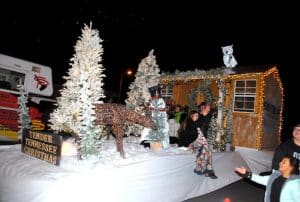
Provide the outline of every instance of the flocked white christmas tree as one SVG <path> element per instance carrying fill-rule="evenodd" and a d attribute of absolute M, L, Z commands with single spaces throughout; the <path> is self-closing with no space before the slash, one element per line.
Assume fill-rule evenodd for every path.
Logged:
<path fill-rule="evenodd" d="M 156 58 L 153 54 L 154 50 L 151 50 L 147 57 L 143 58 L 139 65 L 136 73 L 134 82 L 129 86 L 130 91 L 127 93 L 129 97 L 125 100 L 127 108 L 133 109 L 137 112 L 141 114 L 145 115 L 145 109 L 149 104 L 151 100 L 151 96 L 148 88 L 156 85 L 159 83 L 160 73 L 159 75 L 160 70 L 156 62 Z M 126 133 L 132 133 L 136 135 L 139 135 L 143 129 L 143 127 L 139 125 L 135 124 L 128 124 L 128 129 L 127 127 Z"/>
<path fill-rule="evenodd" d="M 19 104 L 18 113 L 18 120 L 19 126 L 18 135 L 18 139 L 21 140 L 24 128 L 25 129 L 30 129 L 31 127 L 30 122 L 31 124 L 31 121 L 29 113 L 29 108 L 27 107 L 28 99 L 28 92 L 25 90 L 24 85 L 20 84 L 19 83 L 18 88 L 20 94 L 18 98 L 18 106 Z"/>
<path fill-rule="evenodd" d="M 75 53 L 71 61 L 71 67 L 68 72 L 68 76 L 64 77 L 66 81 L 61 91 L 61 96 L 57 100 L 57 108 L 50 116 L 51 128 L 56 131 L 63 131 L 71 133 L 79 138 L 79 152 L 82 158 L 87 158 L 90 156 L 98 155 L 99 151 L 99 140 L 97 140 L 101 134 L 101 129 L 95 122 L 96 119 L 95 114 L 95 109 L 94 104 L 103 102 L 99 100 L 105 97 L 102 87 L 103 86 L 104 68 L 100 63 L 102 60 L 103 49 L 101 43 L 102 41 L 99 36 L 98 31 L 91 28 L 85 25 L 82 31 L 82 35 L 77 42 L 75 48 Z"/>
<path fill-rule="evenodd" d="M 161 75 L 160 74 L 160 70 L 159 65 L 158 67 L 156 60 L 156 56 L 152 53 L 154 53 L 154 50 L 151 50 L 149 53 L 148 57 L 145 58 L 143 62 L 148 68 L 147 68 L 148 70 L 147 75 L 145 79 L 146 79 L 146 83 L 147 89 L 154 86 L 158 85 L 160 80 Z"/>

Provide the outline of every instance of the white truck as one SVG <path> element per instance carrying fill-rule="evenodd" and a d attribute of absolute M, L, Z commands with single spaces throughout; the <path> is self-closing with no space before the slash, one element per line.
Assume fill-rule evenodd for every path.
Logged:
<path fill-rule="evenodd" d="M 55 100 L 49 98 L 53 94 L 52 71 L 50 67 L 38 64 L 1 54 L 0 55 L 0 142 L 14 142 L 18 141 L 18 107 L 17 98 L 19 93 L 17 89 L 17 84 L 22 83 L 25 89 L 29 94 L 29 101 L 39 103 L 40 100 L 44 100 L 52 102 Z M 42 122 L 42 115 L 36 106 L 29 106 L 29 107 L 33 130 L 44 130 L 46 124 Z"/>

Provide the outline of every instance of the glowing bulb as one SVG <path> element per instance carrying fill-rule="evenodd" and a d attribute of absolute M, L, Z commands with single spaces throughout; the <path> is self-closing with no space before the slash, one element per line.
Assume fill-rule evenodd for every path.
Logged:
<path fill-rule="evenodd" d="M 224 200 L 224 202 L 232 202 L 232 200 L 228 197 L 227 196 Z"/>

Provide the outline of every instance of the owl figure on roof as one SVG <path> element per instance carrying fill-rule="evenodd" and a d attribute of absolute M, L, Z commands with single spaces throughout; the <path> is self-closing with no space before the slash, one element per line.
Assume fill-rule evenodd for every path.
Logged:
<path fill-rule="evenodd" d="M 223 56 L 223 60 L 224 64 L 227 68 L 232 68 L 236 66 L 238 64 L 234 56 L 233 55 L 233 45 L 229 45 L 229 46 L 222 47 Z"/>

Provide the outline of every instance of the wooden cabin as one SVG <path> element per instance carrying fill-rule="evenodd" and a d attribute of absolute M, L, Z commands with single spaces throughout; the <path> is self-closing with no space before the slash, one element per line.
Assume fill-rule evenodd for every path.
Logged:
<path fill-rule="evenodd" d="M 163 74 L 161 78 L 161 82 L 165 87 L 163 95 L 169 104 L 171 99 L 174 104 L 187 105 L 192 109 L 203 101 L 210 102 L 217 112 L 215 118 L 215 131 L 214 142 L 221 144 L 229 143 L 233 146 L 237 146 L 260 149 L 271 149 L 279 145 L 282 123 L 283 93 L 282 83 L 276 66 L 240 66 L 233 68 L 224 68 L 212 69 L 207 71 L 199 70 L 183 72 L 178 71 L 173 74 Z"/>

